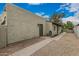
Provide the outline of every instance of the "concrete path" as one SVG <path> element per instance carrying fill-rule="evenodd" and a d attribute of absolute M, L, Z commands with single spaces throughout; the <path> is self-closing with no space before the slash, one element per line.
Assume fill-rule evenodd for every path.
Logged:
<path fill-rule="evenodd" d="M 34 53 L 33 52 L 32 56 L 79 56 L 79 38 L 76 37 L 75 34 L 72 33 L 68 33 L 64 35 L 61 39 L 56 41 L 52 41 L 48 44 Z"/>
<path fill-rule="evenodd" d="M 44 40 L 48 37 L 44 36 L 43 37 L 39 37 L 35 38 L 37 37 L 29 39 L 28 39 L 21 41 L 9 44 L 7 44 L 9 45 L 4 48 L 1 48 L 0 51 L 0 56 L 6 56 L 10 55 L 15 52 L 27 47 L 39 42 Z"/>
<path fill-rule="evenodd" d="M 40 49 L 45 46 L 52 41 L 57 40 L 58 40 L 63 37 L 64 34 L 65 36 L 65 33 L 62 33 L 62 34 L 54 38 L 46 38 L 46 39 L 42 41 L 32 45 L 23 49 L 16 52 L 10 55 L 15 56 L 30 56 L 31 55 Z"/>

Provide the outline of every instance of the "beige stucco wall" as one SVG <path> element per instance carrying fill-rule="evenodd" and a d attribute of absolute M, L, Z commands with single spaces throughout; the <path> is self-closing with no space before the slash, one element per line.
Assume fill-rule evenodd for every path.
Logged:
<path fill-rule="evenodd" d="M 54 25 L 55 29 L 54 30 L 54 35 L 57 35 L 57 25 Z"/>
<path fill-rule="evenodd" d="M 73 29 L 76 36 L 79 38 L 79 26 L 75 26 Z"/>
<path fill-rule="evenodd" d="M 56 35 L 57 33 L 57 26 L 53 24 L 51 23 L 53 22 L 46 22 L 46 31 L 48 35 L 49 31 L 52 31 L 52 36 Z M 55 26 L 55 31 L 54 29 Z"/>
<path fill-rule="evenodd" d="M 53 32 L 53 27 L 51 22 L 46 22 L 46 32 L 48 35 L 50 30 L 51 31 Z"/>
<path fill-rule="evenodd" d="M 57 25 L 53 24 L 51 23 L 53 22 L 46 22 L 46 31 L 48 35 L 49 31 L 52 31 L 52 36 L 57 35 Z M 62 29 L 62 27 L 60 26 L 58 26 L 58 33 L 59 35 Z"/>
<path fill-rule="evenodd" d="M 60 34 L 62 29 L 62 27 L 61 26 L 57 27 L 59 28 L 58 34 Z"/>
<path fill-rule="evenodd" d="M 6 15 L 5 16 L 6 12 L 2 12 L 4 13 L 0 16 L 0 48 L 5 47 L 6 47 L 7 41 L 7 26 L 5 21 L 5 24 L 1 25 L 3 23 L 4 19 L 4 18 Z M 5 20 L 6 20 L 6 19 L 5 18 Z"/>
<path fill-rule="evenodd" d="M 46 32 L 45 27 L 46 29 L 45 24 L 45 19 L 42 18 L 38 16 L 33 14 L 30 12 L 17 7 L 13 5 L 7 4 L 7 17 L 8 31 L 8 44 L 11 43 L 12 43 L 23 40 L 29 39 L 35 37 L 39 37 L 39 29 L 38 24 L 43 24 L 43 35 L 46 35 Z"/>
<path fill-rule="evenodd" d="M 0 48 L 5 47 L 6 47 L 7 41 L 7 26 L 0 26 Z"/>

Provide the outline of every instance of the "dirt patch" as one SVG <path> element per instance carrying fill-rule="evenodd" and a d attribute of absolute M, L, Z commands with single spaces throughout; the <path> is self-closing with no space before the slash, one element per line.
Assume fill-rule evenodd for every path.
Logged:
<path fill-rule="evenodd" d="M 46 37 L 39 37 L 41 38 L 37 38 L 29 39 L 18 42 L 10 44 L 5 48 L 1 48 L 0 51 L 0 56 L 6 56 L 11 54 L 17 51 L 29 46 L 36 43 L 41 41 L 46 39 L 44 38 Z"/>
<path fill-rule="evenodd" d="M 79 56 L 79 38 L 75 38 L 77 37 L 72 33 L 67 33 L 67 34 L 63 36 L 60 40 L 53 41 L 44 47 L 37 51 L 33 54 L 31 55 L 34 56 Z"/>

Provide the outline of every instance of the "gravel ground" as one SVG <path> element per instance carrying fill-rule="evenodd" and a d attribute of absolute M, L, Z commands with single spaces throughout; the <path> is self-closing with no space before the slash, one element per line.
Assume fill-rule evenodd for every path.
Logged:
<path fill-rule="evenodd" d="M 79 38 L 76 37 L 75 34 L 71 33 L 67 33 L 59 40 L 53 41 L 48 44 L 44 47 L 40 49 L 31 55 L 34 56 L 79 56 Z"/>

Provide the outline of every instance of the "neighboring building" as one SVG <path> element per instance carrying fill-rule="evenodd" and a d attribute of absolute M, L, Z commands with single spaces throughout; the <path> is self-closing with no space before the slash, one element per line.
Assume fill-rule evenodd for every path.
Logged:
<path fill-rule="evenodd" d="M 78 23 L 75 27 L 74 25 L 74 29 L 73 29 L 75 34 L 76 34 L 77 37 L 79 37 L 79 25 Z"/>
<path fill-rule="evenodd" d="M 54 30 L 56 35 L 60 34 L 62 31 L 62 26 L 59 22 L 59 24 L 52 22 L 53 25 L 54 23 Z"/>
<path fill-rule="evenodd" d="M 43 18 L 32 13 L 28 11 L 18 7 L 12 4 L 6 4 L 6 9 L 3 14 L 4 14 L 3 19 L 4 20 L 6 20 L 1 23 L 3 24 L 1 24 L 2 29 L 5 29 L 0 31 L 3 32 L 0 34 L 4 33 L 3 34 L 0 41 L 2 41 L 6 43 L 1 43 L 0 45 L 1 48 L 2 46 L 1 45 L 5 45 L 4 46 L 8 44 L 20 41 L 33 38 L 36 37 L 38 37 L 46 35 L 50 32 L 48 31 L 52 31 L 52 36 L 53 36 L 60 33 L 61 32 L 61 28 L 60 30 L 56 28 L 59 28 L 57 27 L 62 28 L 60 27 L 56 24 L 51 22 L 48 22 Z M 2 26 L 2 25 L 6 25 L 4 26 Z"/>
<path fill-rule="evenodd" d="M 49 35 L 54 36 L 55 36 L 61 33 L 62 29 L 62 25 L 52 22 L 48 21 L 46 25 L 48 27 L 46 29 Z"/>

